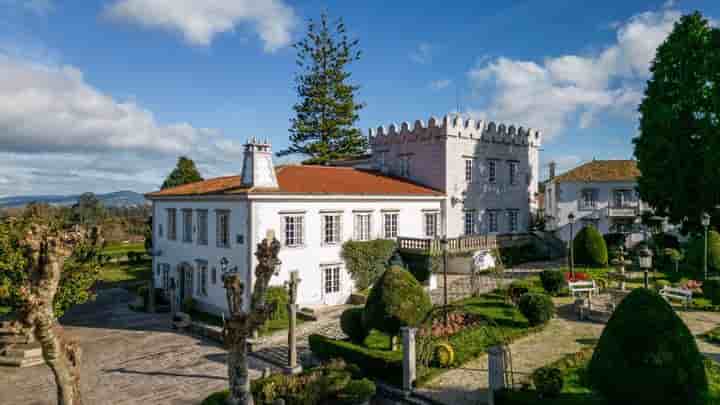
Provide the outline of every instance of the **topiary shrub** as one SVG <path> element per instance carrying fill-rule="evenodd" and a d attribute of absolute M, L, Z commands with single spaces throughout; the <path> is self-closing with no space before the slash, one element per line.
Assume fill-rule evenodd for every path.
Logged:
<path fill-rule="evenodd" d="M 558 396 L 562 390 L 563 384 L 563 378 L 561 370 L 555 367 L 542 367 L 535 370 L 532 374 L 532 380 L 537 391 L 545 398 L 554 398 Z"/>
<path fill-rule="evenodd" d="M 710 299 L 713 305 L 720 305 L 720 280 L 714 279 L 710 279 L 703 282 L 702 287 L 703 297 Z"/>
<path fill-rule="evenodd" d="M 276 320 L 287 319 L 289 315 L 287 306 L 289 302 L 289 298 L 288 291 L 282 287 L 277 286 L 275 287 L 268 287 L 266 294 L 266 303 L 271 310 L 270 317 L 271 320 Z"/>
<path fill-rule="evenodd" d="M 565 284 L 565 277 L 561 271 L 553 270 L 545 270 L 540 273 L 540 277 L 541 283 L 543 287 L 546 292 L 552 295 L 557 295 Z"/>
<path fill-rule="evenodd" d="M 396 247 L 395 242 L 391 240 L 378 239 L 369 241 L 348 241 L 343 244 L 341 254 L 345 262 L 347 270 L 350 274 L 355 283 L 355 287 L 358 291 L 362 291 L 366 289 L 376 281 L 383 272 Z"/>
<path fill-rule="evenodd" d="M 438 272 L 440 270 L 441 262 L 441 257 L 436 255 L 423 254 L 406 252 L 401 252 L 401 259 L 405 268 L 412 273 L 421 284 L 426 284 L 429 279 L 434 272 Z"/>
<path fill-rule="evenodd" d="M 392 337 L 397 336 L 402 326 L 416 326 L 421 322 L 432 307 L 430 298 L 418 281 L 406 270 L 400 267 L 393 266 L 388 268 L 373 286 L 364 309 L 363 319 L 368 330 L 375 329 L 388 334 Z"/>
<path fill-rule="evenodd" d="M 522 280 L 517 280 L 510 283 L 507 292 L 507 298 L 515 305 L 517 305 L 518 301 L 522 295 L 528 293 L 532 287 L 528 281 Z"/>
<path fill-rule="evenodd" d="M 530 325 L 533 326 L 545 325 L 553 316 L 555 312 L 555 307 L 549 295 L 537 293 L 527 293 L 520 297 L 518 304 L 521 313 L 527 318 Z"/>
<path fill-rule="evenodd" d="M 340 320 L 341 329 L 352 341 L 361 344 L 370 333 L 363 323 L 363 316 L 364 308 L 349 308 L 342 313 Z"/>
<path fill-rule="evenodd" d="M 708 389 L 708 383 L 703 363 L 703 357 L 699 351 L 693 335 L 668 303 L 657 292 L 640 288 L 632 291 L 619 305 L 606 325 L 589 365 L 588 372 L 590 383 L 612 403 L 659 404 L 696 404 Z"/>
<path fill-rule="evenodd" d="M 338 395 L 338 402 L 335 403 L 346 405 L 356 405 L 365 403 L 375 396 L 376 390 L 376 385 L 368 379 L 363 378 L 363 379 L 350 381 Z"/>
<path fill-rule="evenodd" d="M 577 234 L 573 242 L 574 256 L 574 260 L 576 264 L 591 266 L 606 266 L 608 262 L 608 252 L 606 243 L 603 237 L 595 227 L 591 225 L 587 225 Z"/>
<path fill-rule="evenodd" d="M 720 233 L 714 230 L 709 230 L 707 243 L 708 249 L 707 259 L 708 271 L 720 272 Z M 703 271 L 704 253 L 704 249 L 705 243 L 704 234 L 700 234 L 692 239 L 688 248 L 687 255 L 687 260 L 690 265 L 701 272 Z"/>

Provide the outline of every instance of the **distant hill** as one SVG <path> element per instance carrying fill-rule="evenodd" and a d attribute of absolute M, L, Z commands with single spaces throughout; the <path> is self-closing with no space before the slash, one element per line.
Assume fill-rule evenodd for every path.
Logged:
<path fill-rule="evenodd" d="M 34 201 L 47 203 L 51 205 L 62 206 L 70 206 L 78 202 L 79 195 L 40 195 L 36 196 L 16 196 L 0 198 L 0 208 L 20 208 Z M 97 194 L 96 197 L 102 202 L 105 207 L 135 207 L 144 205 L 149 203 L 142 194 L 131 191 L 120 191 L 104 194 Z"/>

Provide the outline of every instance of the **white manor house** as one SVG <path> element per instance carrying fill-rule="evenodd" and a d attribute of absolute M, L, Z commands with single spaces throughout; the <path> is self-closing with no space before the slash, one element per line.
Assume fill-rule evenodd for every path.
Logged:
<path fill-rule="evenodd" d="M 246 144 L 241 175 L 217 178 L 150 193 L 146 197 L 153 202 L 153 264 L 156 285 L 167 290 L 171 282 L 175 283 L 178 303 L 191 296 L 201 309 L 217 313 L 226 309 L 226 296 L 221 279 L 223 272 L 239 272 L 251 286 L 256 259 L 253 254 L 256 246 L 271 229 L 283 245 L 279 254 L 282 265 L 270 284 L 282 285 L 293 271 L 299 271 L 298 304 L 305 306 L 345 304 L 354 287 L 341 257 L 342 243 L 349 240 L 395 239 L 400 237 L 434 239 L 444 235 L 450 238 L 479 235 L 523 233 L 527 231 L 531 211 L 535 211 L 539 168 L 538 156 L 541 139 L 540 131 L 490 122 L 465 120 L 458 116 L 446 116 L 441 119 L 431 118 L 426 125 L 423 121 L 370 131 L 370 154 L 357 160 L 342 162 L 343 166 L 293 165 L 274 167 L 270 143 L 251 140 Z"/>

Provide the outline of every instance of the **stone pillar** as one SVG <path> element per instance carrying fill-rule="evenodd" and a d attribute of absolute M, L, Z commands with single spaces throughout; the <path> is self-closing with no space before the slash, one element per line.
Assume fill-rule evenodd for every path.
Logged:
<path fill-rule="evenodd" d="M 401 330 L 403 342 L 403 390 L 409 392 L 413 390 L 413 385 L 416 379 L 416 350 L 415 339 L 417 328 L 402 327 Z"/>
<path fill-rule="evenodd" d="M 302 366 L 298 365 L 297 356 L 296 327 L 296 318 L 298 309 L 297 300 L 297 288 L 300 281 L 297 270 L 290 273 L 290 281 L 286 284 L 289 294 L 289 302 L 287 306 L 289 319 L 288 338 L 288 366 L 287 364 L 286 372 L 290 374 L 295 374 L 302 371 Z"/>
<path fill-rule="evenodd" d="M 488 401 L 490 405 L 495 405 L 494 396 L 494 392 L 505 388 L 506 353 L 504 348 L 501 346 L 493 346 L 488 351 L 488 374 L 489 378 Z"/>

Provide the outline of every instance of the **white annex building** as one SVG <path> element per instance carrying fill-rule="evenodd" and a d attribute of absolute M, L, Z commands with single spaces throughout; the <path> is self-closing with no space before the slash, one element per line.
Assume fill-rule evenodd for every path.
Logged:
<path fill-rule="evenodd" d="M 420 121 L 370 132 L 371 154 L 352 162 L 350 167 L 293 165 L 274 167 L 269 143 L 252 140 L 247 143 L 241 175 L 217 178 L 151 193 L 146 196 L 153 204 L 153 265 L 156 285 L 167 290 L 172 280 L 177 286 L 177 301 L 192 297 L 200 308 L 214 313 L 226 309 L 226 296 L 221 279 L 223 272 L 240 272 L 251 286 L 255 264 L 254 248 L 271 229 L 283 245 L 279 255 L 282 265 L 270 284 L 281 285 L 289 279 L 290 272 L 298 270 L 301 281 L 298 291 L 298 303 L 304 306 L 344 304 L 353 290 L 353 282 L 346 271 L 341 255 L 342 243 L 349 240 L 393 239 L 398 237 L 433 238 L 443 235 L 453 238 L 465 235 L 522 233 L 527 230 L 530 213 L 536 206 L 540 133 L 535 130 L 462 119 L 458 116 L 447 116 L 440 120 L 433 118 L 426 124 Z"/>

